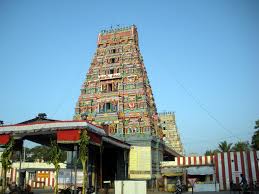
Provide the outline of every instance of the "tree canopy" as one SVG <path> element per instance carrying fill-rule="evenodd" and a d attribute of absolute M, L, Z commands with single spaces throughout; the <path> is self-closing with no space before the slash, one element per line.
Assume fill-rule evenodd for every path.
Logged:
<path fill-rule="evenodd" d="M 83 184 L 82 193 L 85 193 L 86 188 L 87 176 L 87 167 L 88 153 L 89 137 L 87 131 L 88 130 L 82 130 L 80 135 L 79 152 L 79 157 L 81 161 L 83 169 Z"/>
<path fill-rule="evenodd" d="M 11 166 L 12 163 L 11 158 L 13 154 L 14 148 L 14 139 L 12 136 L 9 141 L 4 147 L 4 148 L 3 152 L 1 156 L 2 172 L 2 177 L 0 178 L 3 178 L 2 183 L 2 191 L 0 191 L 4 194 L 6 190 L 7 182 L 6 176 L 7 172 L 7 171 Z"/>
<path fill-rule="evenodd" d="M 49 163 L 52 163 L 54 165 L 55 169 L 55 182 L 54 193 L 57 194 L 58 192 L 58 177 L 59 167 L 60 169 L 59 163 L 61 162 L 62 156 L 62 152 L 56 141 L 51 141 L 51 147 L 49 151 L 50 155 L 50 159 Z"/>
<path fill-rule="evenodd" d="M 25 149 L 26 161 L 30 162 L 34 162 L 38 160 L 43 160 L 47 162 L 50 162 L 51 160 L 51 151 L 50 153 L 51 148 L 46 146 L 35 146 L 37 147 L 29 148 L 23 148 Z M 65 151 L 61 151 L 61 160 L 59 161 L 64 162 L 66 159 L 66 153 Z"/>
<path fill-rule="evenodd" d="M 213 150 L 207 150 L 204 155 L 206 156 L 210 156 L 215 154 L 219 152 L 219 150 L 217 149 Z"/>
<path fill-rule="evenodd" d="M 248 141 L 238 141 L 237 144 L 236 142 L 232 148 L 232 151 L 249 151 L 250 150 L 250 146 Z"/>
<path fill-rule="evenodd" d="M 224 142 L 220 142 L 220 144 L 218 146 L 220 152 L 226 152 L 231 151 L 232 143 L 229 143 L 228 145 L 227 141 L 222 141 Z"/>
<path fill-rule="evenodd" d="M 203 154 L 207 156 L 209 155 L 213 155 L 218 152 L 222 152 L 237 151 L 248 151 L 252 149 L 259 150 L 259 120 L 258 120 L 256 121 L 255 122 L 255 127 L 254 127 L 256 130 L 253 135 L 252 138 L 251 144 L 250 146 L 249 141 L 239 141 L 237 142 L 233 145 L 232 143 L 228 143 L 226 140 L 219 143 L 218 145 L 218 149 L 212 150 L 208 150 Z"/>
<path fill-rule="evenodd" d="M 255 124 L 255 129 L 257 129 L 254 133 L 254 135 L 252 137 L 252 141 L 251 142 L 252 148 L 256 149 L 254 150 L 259 150 L 259 121 L 258 119 L 255 123 L 256 125 Z"/>

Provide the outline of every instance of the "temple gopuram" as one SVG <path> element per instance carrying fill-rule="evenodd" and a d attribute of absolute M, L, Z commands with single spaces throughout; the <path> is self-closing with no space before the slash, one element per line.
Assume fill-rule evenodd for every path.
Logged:
<path fill-rule="evenodd" d="M 158 114 L 159 116 L 159 123 L 162 128 L 164 138 L 163 136 L 163 138 L 166 144 L 167 145 L 178 153 L 182 155 L 184 155 L 184 151 L 183 144 L 182 144 L 178 128 L 176 124 L 176 120 L 174 112 L 163 112 Z"/>
<path fill-rule="evenodd" d="M 85 80 L 82 86 L 80 95 L 76 106 L 74 120 L 86 119 L 96 125 L 102 126 L 108 131 L 109 135 L 132 145 L 129 156 L 129 178 L 136 179 L 155 179 L 160 171 L 159 164 L 164 158 L 166 149 L 162 139 L 163 137 L 162 129 L 158 124 L 158 117 L 156 105 L 144 63 L 140 51 L 138 40 L 138 34 L 136 26 L 132 26 L 101 31 L 98 36 L 97 49 L 95 53 Z M 172 150 L 167 149 L 167 154 L 176 156 L 178 154 Z"/>
<path fill-rule="evenodd" d="M 157 111 L 147 74 L 139 48 L 138 41 L 138 34 L 135 26 L 121 28 L 108 31 L 103 31 L 98 35 L 97 49 L 81 90 L 81 94 L 78 100 L 75 111 L 75 119 L 80 119 L 83 115 L 87 115 L 89 121 L 101 125 L 107 125 L 109 129 L 110 134 L 120 138 L 128 140 L 131 136 L 155 136 L 160 137 L 162 133 L 157 127 Z"/>

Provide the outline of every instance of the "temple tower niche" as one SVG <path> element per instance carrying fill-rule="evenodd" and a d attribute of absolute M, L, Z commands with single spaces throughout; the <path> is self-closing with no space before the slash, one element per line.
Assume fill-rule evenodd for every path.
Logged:
<path fill-rule="evenodd" d="M 157 126 L 158 119 L 156 106 L 147 74 L 140 51 L 138 43 L 138 38 L 137 27 L 133 26 L 102 31 L 98 36 L 97 49 L 81 89 L 81 94 L 75 109 L 75 119 L 81 119 L 83 115 L 87 115 L 87 119 L 98 125 L 106 125 L 109 129 L 111 135 L 121 139 L 128 140 L 134 136 L 153 136 L 162 137 L 162 133 Z"/>

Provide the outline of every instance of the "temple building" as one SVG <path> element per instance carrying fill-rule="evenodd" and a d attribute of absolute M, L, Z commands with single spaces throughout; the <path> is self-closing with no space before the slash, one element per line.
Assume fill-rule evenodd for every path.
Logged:
<path fill-rule="evenodd" d="M 128 140 L 128 138 L 138 135 L 145 136 L 152 136 L 161 137 L 162 133 L 157 127 L 157 111 L 150 84 L 148 79 L 147 74 L 139 48 L 138 41 L 138 34 L 135 25 L 129 27 L 116 29 L 108 31 L 103 31 L 98 35 L 97 49 L 86 77 L 81 90 L 81 94 L 75 109 L 75 119 L 79 119 L 83 116 L 87 115 L 88 119 L 94 123 L 101 125 L 107 125 L 109 129 L 110 134 L 119 138 Z"/>
<path fill-rule="evenodd" d="M 162 130 L 164 138 L 165 143 L 171 148 L 177 152 L 182 155 L 184 155 L 184 150 L 183 145 L 181 141 L 180 135 L 176 124 L 176 120 L 174 112 L 162 112 L 164 113 L 159 113 L 159 123 L 162 128 Z"/>
<path fill-rule="evenodd" d="M 140 51 L 138 40 L 138 35 L 136 26 L 132 26 L 101 31 L 98 36 L 96 53 L 95 53 L 85 80 L 82 86 L 79 98 L 75 108 L 75 120 L 84 118 L 96 125 L 100 125 L 107 129 L 109 135 L 126 142 L 132 145 L 129 158 L 129 178 L 136 179 L 154 179 L 160 172 L 159 162 L 163 160 L 165 155 L 165 146 L 162 139 L 163 137 L 162 129 L 158 124 L 158 117 L 156 105 L 144 63 Z M 178 155 L 174 151 L 167 149 L 172 155 Z"/>

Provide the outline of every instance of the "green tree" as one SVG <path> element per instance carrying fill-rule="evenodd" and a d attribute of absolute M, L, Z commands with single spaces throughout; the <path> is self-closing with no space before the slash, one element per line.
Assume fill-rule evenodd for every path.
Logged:
<path fill-rule="evenodd" d="M 209 156 L 214 155 L 220 151 L 217 149 L 214 150 L 207 150 L 204 154 L 205 156 Z"/>
<path fill-rule="evenodd" d="M 43 159 L 46 162 L 50 162 L 51 158 L 50 153 L 51 148 L 46 146 L 36 146 L 32 148 L 25 148 L 26 157 L 26 161 L 31 162 L 36 162 L 34 161 L 39 160 Z M 66 159 L 66 152 L 61 150 L 61 158 L 60 162 L 64 162 Z"/>
<path fill-rule="evenodd" d="M 250 150 L 250 146 L 248 141 L 238 141 L 237 144 L 236 142 L 232 148 L 233 151 L 246 151 Z"/>
<path fill-rule="evenodd" d="M 259 150 L 259 121 L 258 119 L 255 123 L 256 125 L 255 124 L 255 129 L 258 129 L 258 130 L 255 131 L 253 136 L 252 137 L 252 143 L 251 141 L 252 148 L 256 149 L 254 150 Z"/>
<path fill-rule="evenodd" d="M 220 144 L 218 146 L 220 152 L 227 152 L 231 150 L 232 143 L 229 143 L 228 145 L 227 141 L 222 141 L 224 142 L 220 142 Z"/>
<path fill-rule="evenodd" d="M 49 151 L 50 151 L 50 164 L 51 162 L 54 166 L 55 170 L 55 184 L 54 193 L 57 194 L 58 192 L 58 175 L 60 167 L 59 163 L 61 162 L 62 154 L 62 152 L 58 145 L 56 141 L 51 141 L 51 147 Z"/>
<path fill-rule="evenodd" d="M 207 151 L 203 154 L 206 156 L 208 156 L 213 155 L 213 151 L 211 150 L 205 150 Z"/>
<path fill-rule="evenodd" d="M 82 192 L 83 194 L 86 193 L 86 189 L 87 177 L 87 167 L 88 153 L 89 137 L 86 129 L 83 129 L 81 132 L 80 136 L 79 151 L 79 157 L 81 161 L 83 169 L 83 181 Z"/>
<path fill-rule="evenodd" d="M 258 129 L 259 127 L 259 120 L 255 121 L 256 126 L 255 124 L 255 129 Z"/>
<path fill-rule="evenodd" d="M 6 189 L 6 183 L 7 185 L 6 178 L 7 171 L 11 166 L 12 162 L 11 159 L 13 152 L 14 145 L 14 141 L 13 137 L 11 137 L 8 143 L 4 146 L 4 150 L 1 156 L 1 161 L 3 172 L 3 176 L 2 189 L 2 193 L 4 194 Z"/>

